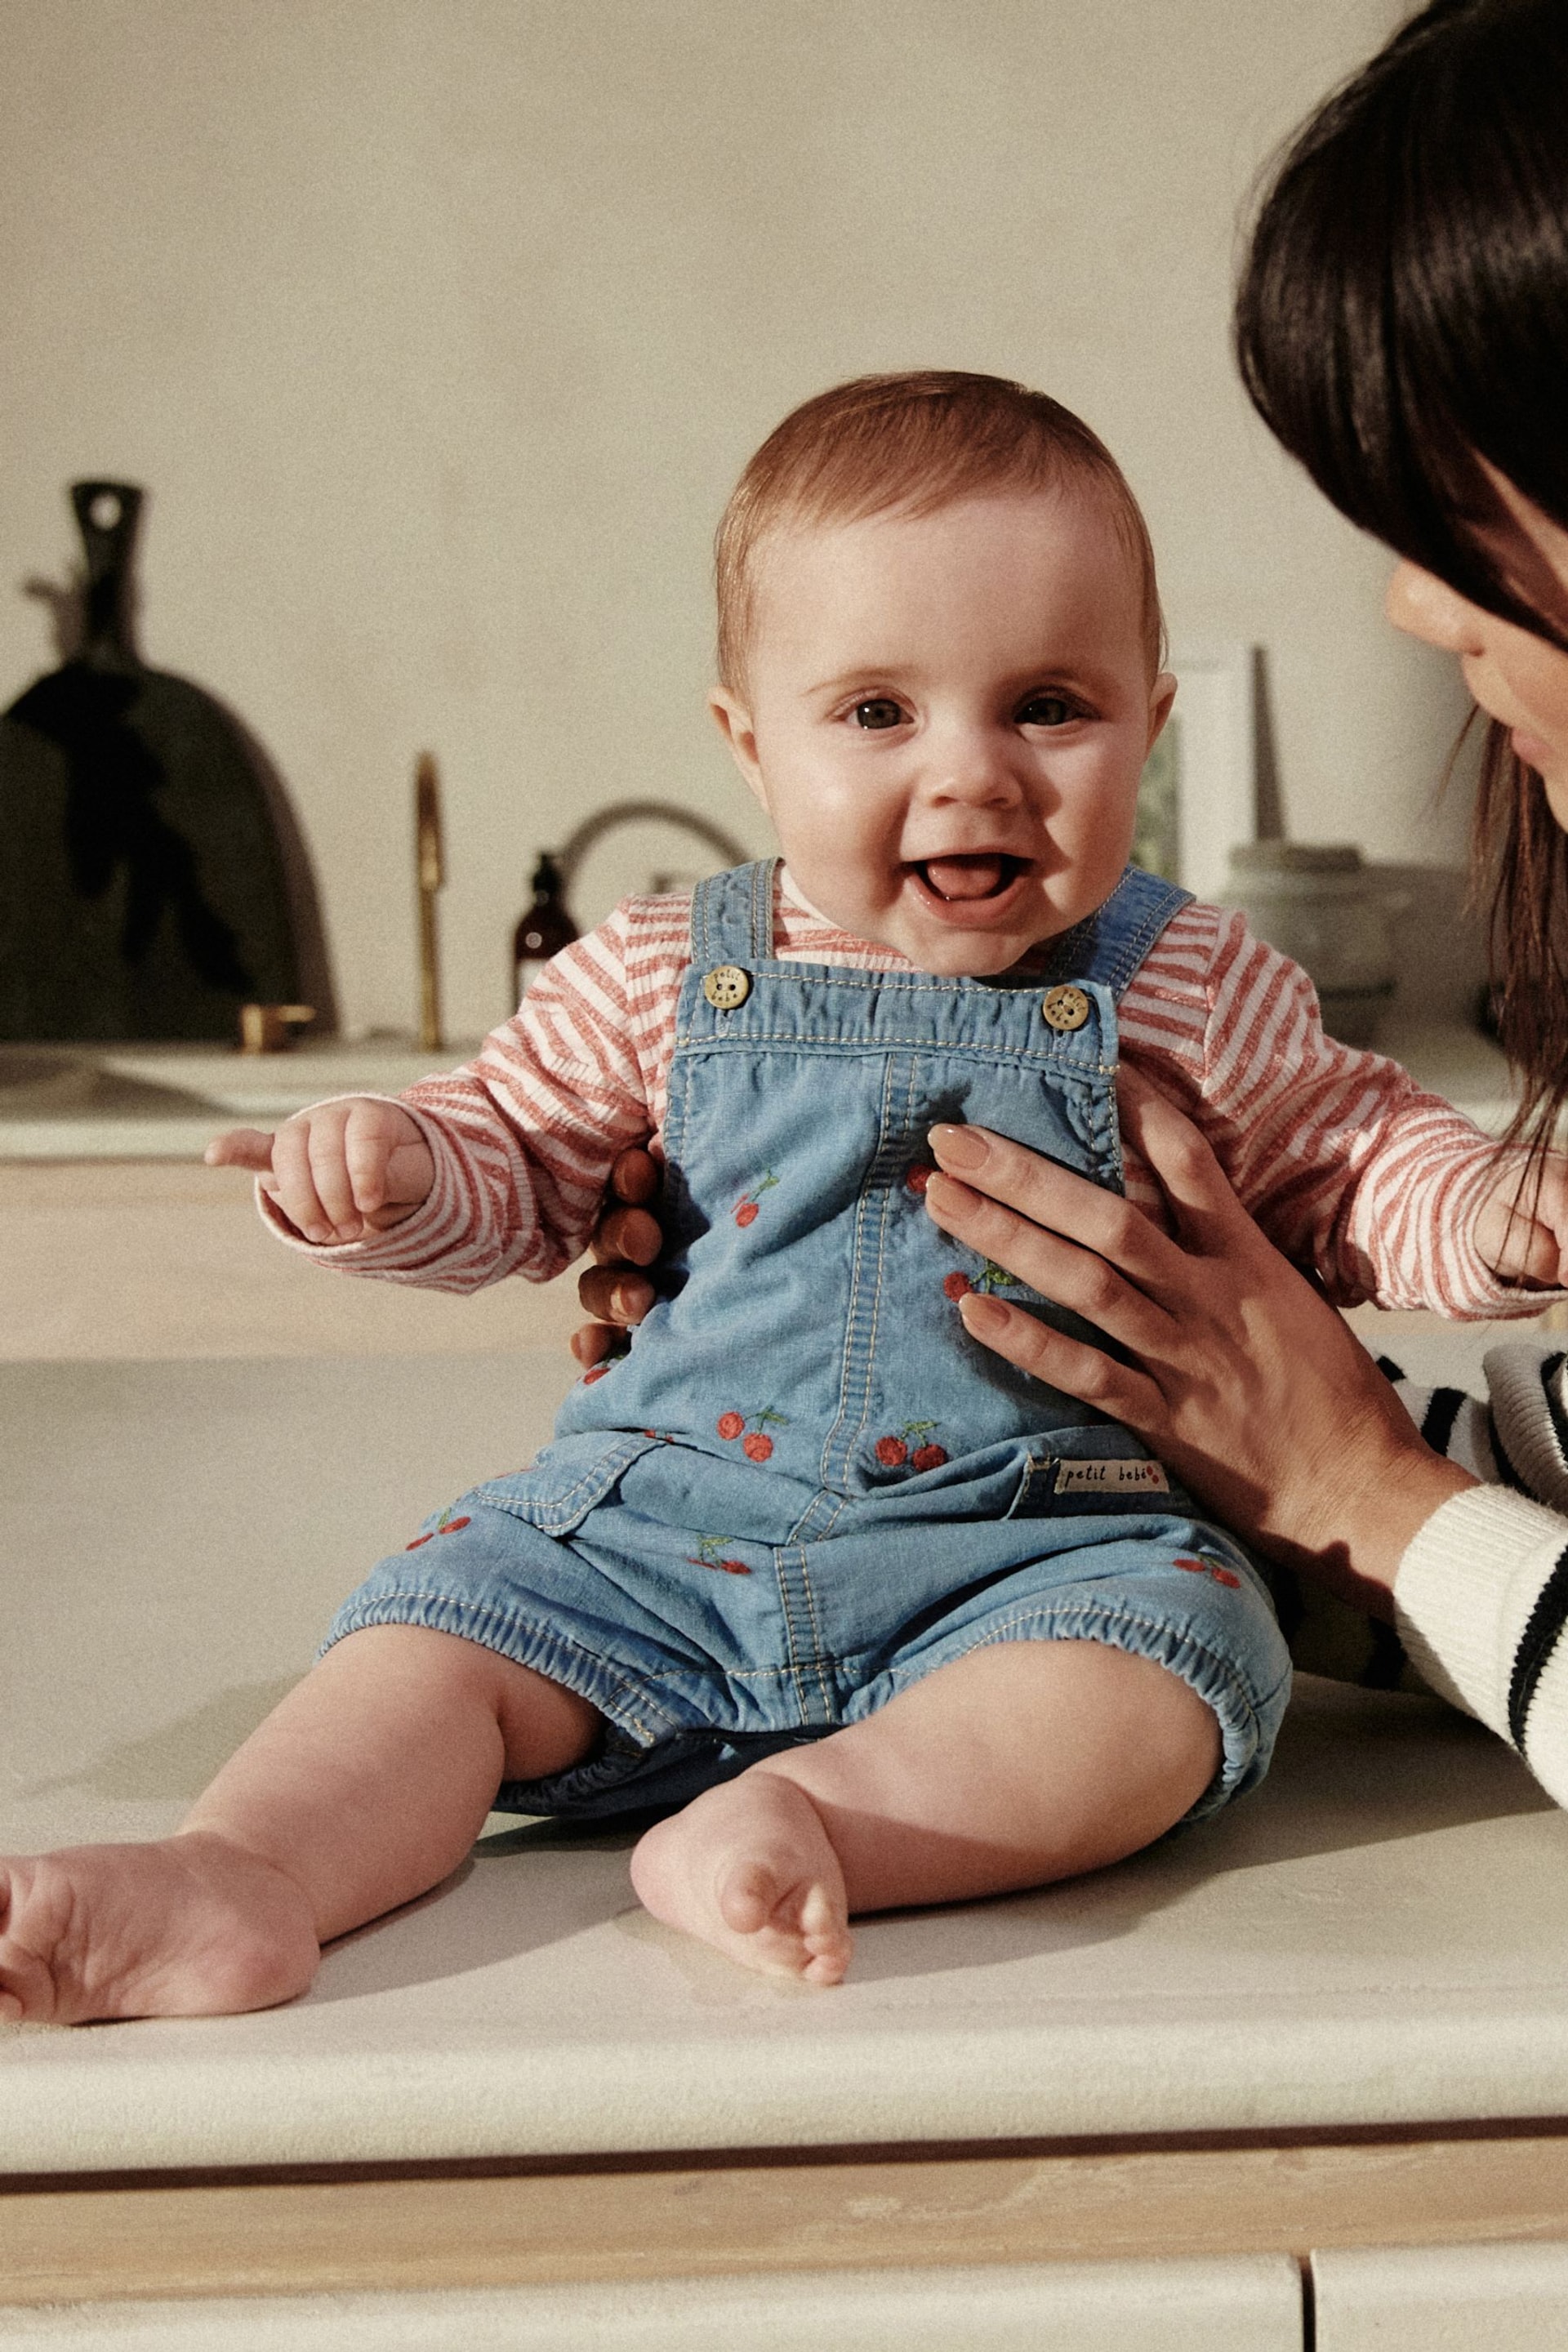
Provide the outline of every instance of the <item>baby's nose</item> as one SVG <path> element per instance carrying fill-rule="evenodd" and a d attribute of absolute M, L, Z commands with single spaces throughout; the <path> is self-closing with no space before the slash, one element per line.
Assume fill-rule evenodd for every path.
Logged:
<path fill-rule="evenodd" d="M 929 773 L 930 788 L 937 798 L 974 802 L 984 804 L 1014 798 L 1018 788 L 1006 746 L 991 734 L 974 730 L 957 733 L 933 747 Z"/>

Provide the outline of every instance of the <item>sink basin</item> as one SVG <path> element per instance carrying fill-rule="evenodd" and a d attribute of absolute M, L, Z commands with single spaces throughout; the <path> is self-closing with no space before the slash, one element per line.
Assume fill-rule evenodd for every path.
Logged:
<path fill-rule="evenodd" d="M 137 1084 L 174 1087 L 205 1104 L 247 1118 L 274 1118 L 287 1116 L 322 1097 L 347 1093 L 394 1094 L 430 1073 L 452 1068 L 475 1049 L 473 1040 L 431 1052 L 396 1037 L 385 1040 L 334 1041 L 268 1055 L 246 1055 L 236 1050 L 197 1045 L 104 1047 L 98 1057 L 104 1071 Z"/>
<path fill-rule="evenodd" d="M 234 1049 L 201 1045 L 0 1045 L 0 1160 L 114 1158 L 199 1159 L 207 1143 L 229 1123 L 269 1126 L 323 1097 L 348 1093 L 394 1094 L 434 1070 L 451 1068 L 475 1050 L 472 1040 L 433 1053 L 395 1035 L 361 1041 L 331 1041 L 275 1055 L 246 1055 Z"/>
<path fill-rule="evenodd" d="M 67 1054 L 31 1047 L 7 1047 L 0 1050 L 0 1113 L 77 1106 L 88 1097 L 97 1073 L 91 1063 Z"/>
<path fill-rule="evenodd" d="M 202 1110 L 209 1108 L 200 1092 L 182 1084 L 171 1085 L 163 1075 L 122 1073 L 88 1050 L 25 1046 L 0 1046 L 0 1120 L 29 1120 L 102 1115 L 120 1117 Z"/>

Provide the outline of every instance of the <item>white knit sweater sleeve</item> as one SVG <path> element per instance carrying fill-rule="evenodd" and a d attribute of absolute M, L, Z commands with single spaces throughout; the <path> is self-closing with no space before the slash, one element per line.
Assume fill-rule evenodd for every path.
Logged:
<path fill-rule="evenodd" d="M 1549 1344 L 1515 1342 L 1491 1349 L 1484 1360 L 1489 1397 L 1484 1403 L 1450 1389 L 1426 1392 L 1401 1384 L 1401 1393 L 1429 1442 L 1491 1482 L 1467 1490 L 1442 1506 L 1417 1533 L 1401 1561 L 1394 1593 L 1398 1634 L 1412 1663 L 1430 1687 L 1479 1718 L 1516 1748 L 1551 1795 L 1568 1805 L 1568 1392 L 1563 1352 Z"/>

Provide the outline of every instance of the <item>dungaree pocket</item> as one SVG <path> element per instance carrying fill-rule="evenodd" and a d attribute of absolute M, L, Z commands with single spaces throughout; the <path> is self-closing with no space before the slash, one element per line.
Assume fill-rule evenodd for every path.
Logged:
<path fill-rule="evenodd" d="M 542 1450 L 530 1468 L 496 1478 L 472 1490 L 472 1498 L 510 1515 L 554 1538 L 566 1537 L 577 1529 L 592 1511 L 607 1500 L 630 1465 L 661 1442 L 642 1433 L 586 1433 L 559 1440 Z"/>

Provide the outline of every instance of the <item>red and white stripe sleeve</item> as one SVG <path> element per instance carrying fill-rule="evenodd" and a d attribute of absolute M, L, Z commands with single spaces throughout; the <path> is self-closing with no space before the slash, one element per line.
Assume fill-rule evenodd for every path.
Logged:
<path fill-rule="evenodd" d="M 1237 1193 L 1272 1240 L 1297 1263 L 1314 1265 L 1337 1304 L 1431 1308 L 1454 1318 L 1537 1313 L 1544 1299 L 1499 1278 L 1477 1254 L 1475 1222 L 1500 1171 L 1497 1143 L 1388 1058 L 1343 1045 L 1324 1034 L 1313 984 L 1300 968 L 1249 934 L 1239 913 L 1195 905 L 1173 920 L 1128 994 L 1124 1034 L 1130 1056 L 1187 1107 L 1204 1128 Z"/>
<path fill-rule="evenodd" d="M 677 993 L 689 954 L 689 900 L 676 898 L 625 902 L 599 929 L 563 951 L 539 974 L 518 1013 L 493 1032 L 470 1064 L 420 1082 L 395 1098 L 421 1126 L 436 1163 L 433 1190 L 416 1213 L 374 1240 L 321 1247 L 305 1244 L 264 1194 L 261 1212 L 279 1236 L 340 1270 L 465 1293 L 514 1274 L 542 1282 L 563 1271 L 587 1244 L 615 1159 L 628 1146 L 655 1140 L 662 1120 Z"/>

